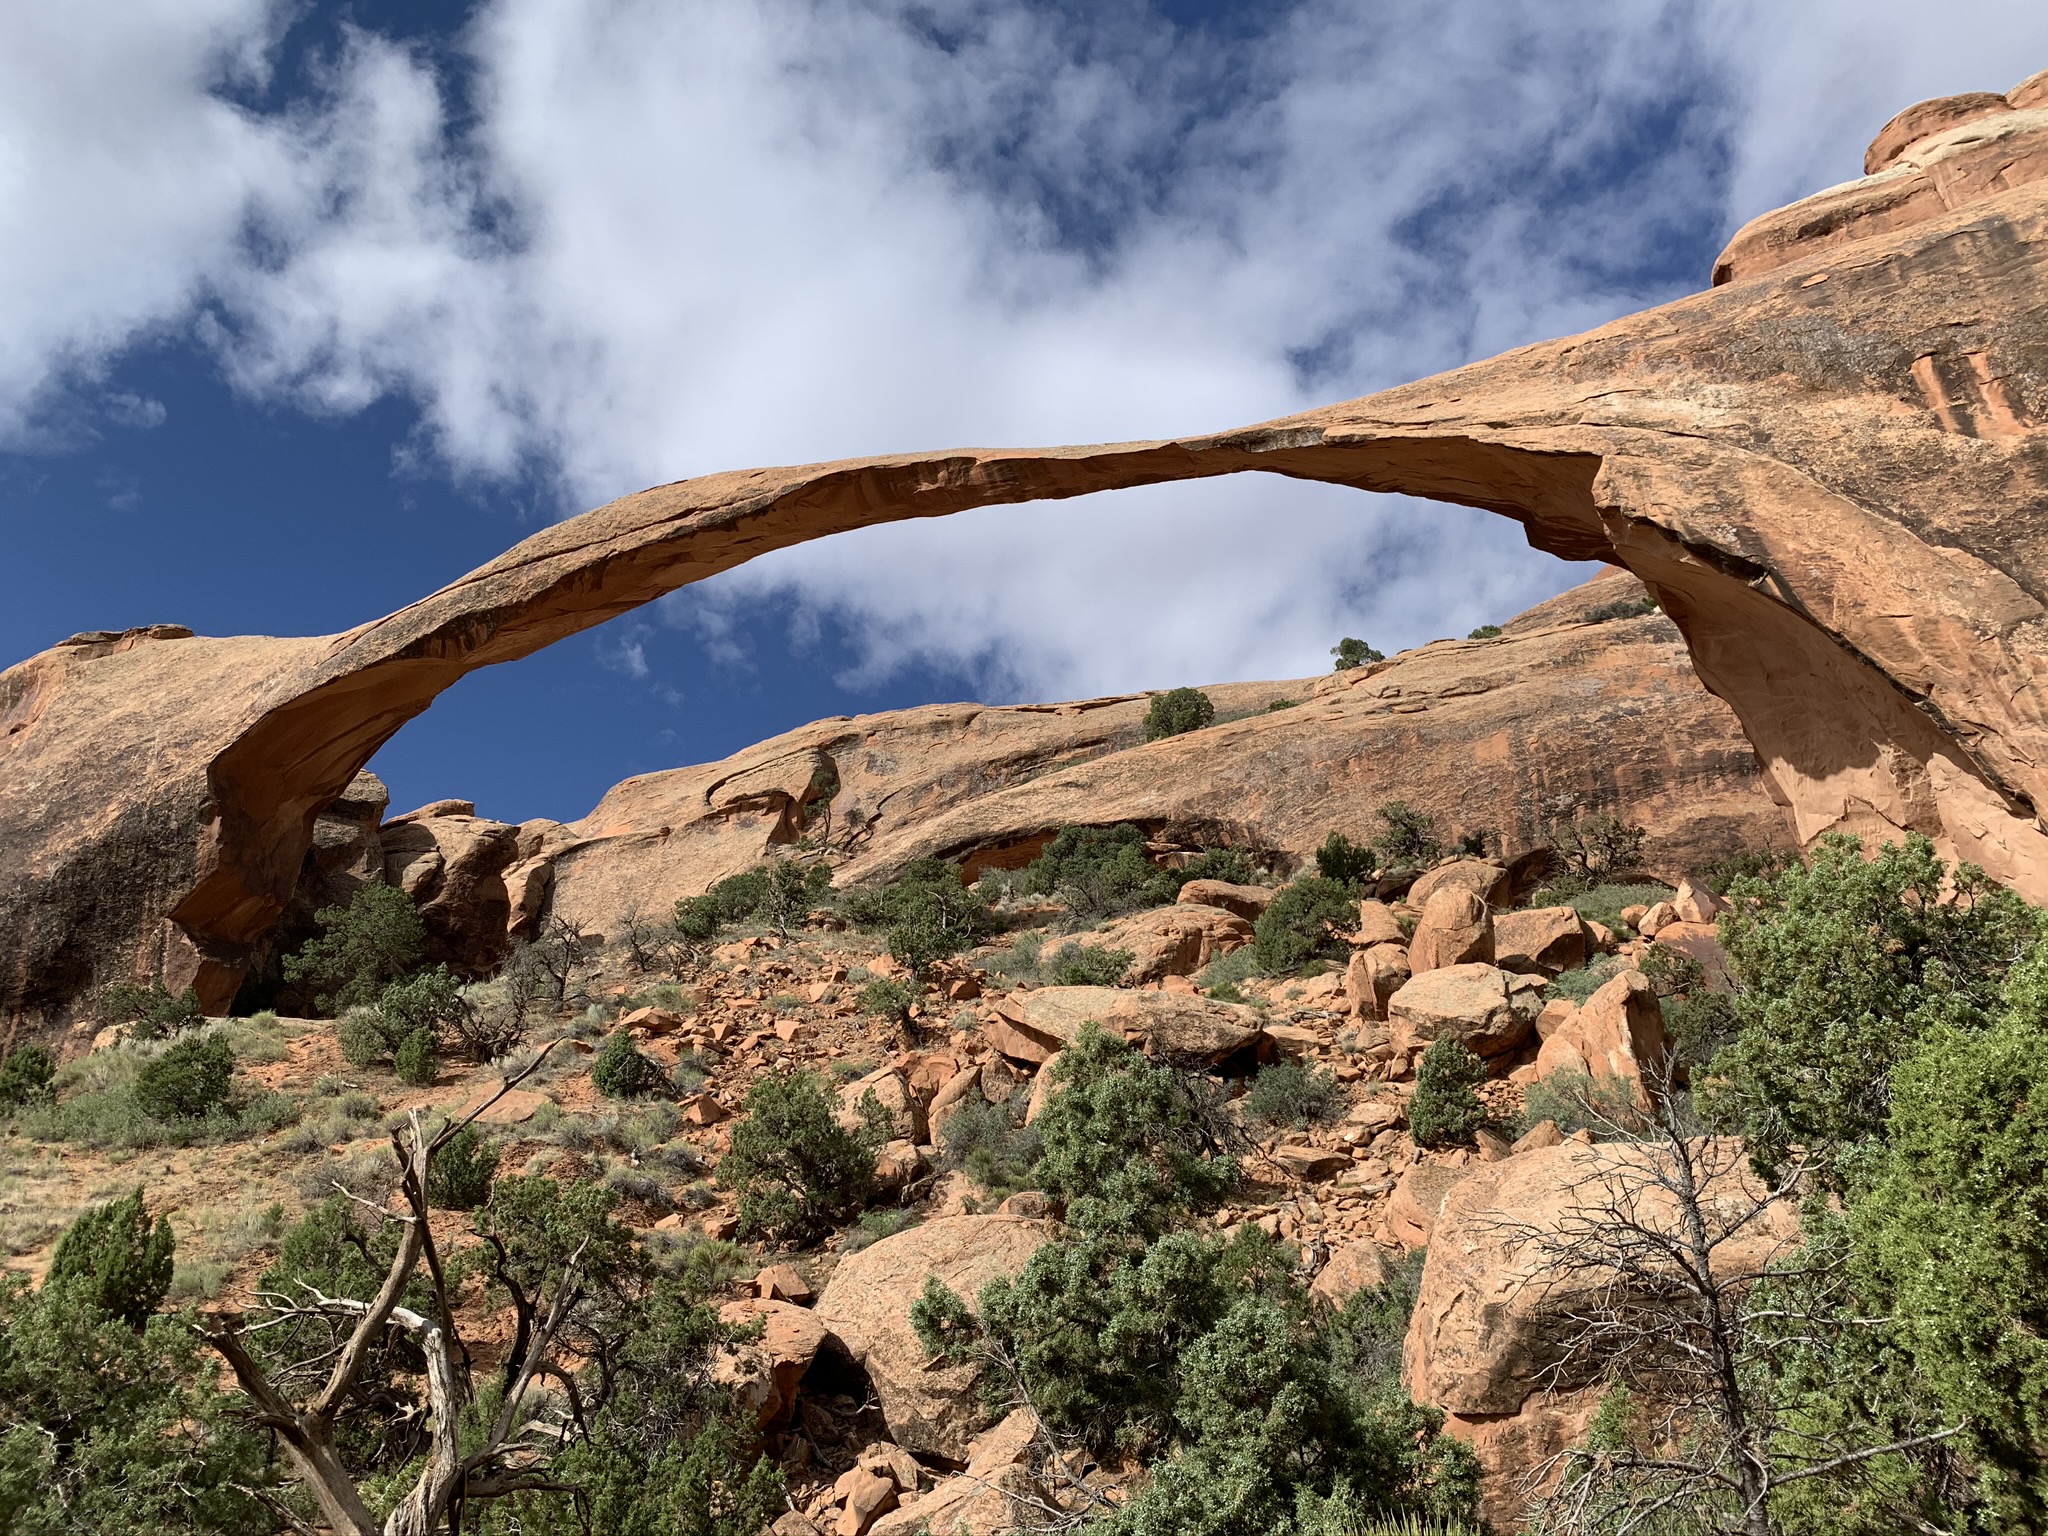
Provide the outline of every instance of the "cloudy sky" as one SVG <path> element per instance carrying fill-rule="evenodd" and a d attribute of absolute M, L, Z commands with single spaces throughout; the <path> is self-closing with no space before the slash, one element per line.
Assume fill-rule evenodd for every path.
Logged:
<path fill-rule="evenodd" d="M 212 634 L 338 630 L 421 595 L 543 524 L 646 485 L 722 468 L 954 445 L 1096 441 L 1224 428 L 1355 395 L 1607 319 L 1699 287 L 1727 234 L 1757 212 L 1858 173 L 1863 146 L 1893 110 L 1928 95 L 2006 87 L 2048 63 L 2048 8 L 2028 0 L 1597 0 L 828 0 L 496 0 L 478 5 L 312 0 L 0 0 L 0 665 L 79 630 L 175 620 Z M 774 556 L 456 689 L 379 757 L 400 806 L 460 794 L 491 815 L 575 817 L 624 774 L 712 757 L 807 719 L 944 698 L 1046 698 L 1318 671 L 1346 633 L 1391 650 L 1502 617 L 1581 578 L 1481 513 L 1246 477 L 873 530 Z"/>

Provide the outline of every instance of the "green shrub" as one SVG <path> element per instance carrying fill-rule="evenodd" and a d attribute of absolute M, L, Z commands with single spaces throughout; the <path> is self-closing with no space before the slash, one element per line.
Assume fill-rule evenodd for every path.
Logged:
<path fill-rule="evenodd" d="M 938 1133 L 944 1168 L 963 1169 L 981 1188 L 1002 1196 L 1029 1186 L 1043 1144 L 1036 1127 L 1024 1127 L 1014 1107 L 1008 1104 L 990 1104 L 980 1094 L 972 1094 L 964 1107 L 952 1113 Z"/>
<path fill-rule="evenodd" d="M 1411 1135 L 1419 1147 L 1441 1148 L 1469 1139 L 1487 1120 L 1487 1110 L 1474 1090 L 1488 1079 L 1486 1063 L 1455 1038 L 1445 1037 L 1430 1043 L 1416 1070 L 1416 1086 L 1408 1108 Z"/>
<path fill-rule="evenodd" d="M 865 984 L 859 994 L 858 1005 L 864 1014 L 900 1021 L 908 1020 L 911 1008 L 918 1000 L 918 993 L 902 982 L 884 978 L 877 978 Z"/>
<path fill-rule="evenodd" d="M 1342 833 L 1333 831 L 1315 854 L 1318 873 L 1324 878 L 1349 886 L 1375 873 L 1378 867 L 1378 857 L 1370 845 L 1355 844 Z"/>
<path fill-rule="evenodd" d="M 1774 1169 L 1797 1145 L 1832 1174 L 1844 1153 L 1881 1138 L 1890 1100 L 1890 1071 L 1935 1024 L 1981 1029 L 1997 1006 L 2011 958 L 2031 948 L 2041 928 L 2042 916 L 1970 864 L 1949 868 L 1926 838 L 1915 835 L 1866 861 L 1858 839 L 1829 835 L 1810 851 L 1807 860 L 1767 880 L 1737 882 L 1719 928 L 1735 978 L 1739 1039 L 1716 1059 L 1707 1107 L 1718 1127 L 1743 1133 L 1761 1169 Z"/>
<path fill-rule="evenodd" d="M 1233 884 L 1254 884 L 1260 876 L 1250 855 L 1243 849 L 1210 847 L 1204 849 L 1192 860 L 1178 869 L 1166 872 L 1177 882 L 1177 887 L 1196 880 L 1210 880 Z"/>
<path fill-rule="evenodd" d="M 593 1086 L 608 1097 L 624 1099 L 637 1097 L 654 1090 L 661 1082 L 660 1070 L 640 1052 L 627 1032 L 622 1030 L 612 1033 L 592 1062 L 590 1076 Z"/>
<path fill-rule="evenodd" d="M 855 1253 L 919 1224 L 919 1216 L 914 1210 L 892 1208 L 866 1211 L 843 1234 L 838 1245 L 841 1252 L 848 1254 Z"/>
<path fill-rule="evenodd" d="M 1428 866 L 1442 854 L 1442 845 L 1436 834 L 1433 817 L 1401 800 L 1383 802 L 1374 812 L 1382 826 L 1382 831 L 1372 842 L 1387 868 L 1410 868 Z"/>
<path fill-rule="evenodd" d="M 1741 1028 L 1732 997 L 1725 993 L 1699 988 L 1678 997 L 1666 999 L 1661 1005 L 1667 1033 L 1679 1071 L 1687 1076 L 1708 1066 L 1722 1050 L 1736 1041 Z"/>
<path fill-rule="evenodd" d="M 373 1066 L 386 1058 L 394 1049 L 391 1028 L 380 1010 L 373 1006 L 351 1008 L 336 1024 L 336 1035 L 338 1047 L 345 1062 L 358 1068 Z"/>
<path fill-rule="evenodd" d="M 1126 822 L 1112 827 L 1067 827 L 1057 834 L 1021 875 L 1020 886 L 1028 894 L 1061 896 L 1077 919 L 1091 921 L 1174 901 L 1182 882 L 1175 874 L 1150 862 L 1143 830 Z"/>
<path fill-rule="evenodd" d="M 887 1137 L 884 1114 L 870 1097 L 862 1128 L 851 1132 L 837 1121 L 838 1102 L 809 1074 L 781 1071 L 757 1079 L 747 1095 L 743 1116 L 734 1126 L 729 1150 L 717 1169 L 717 1181 L 737 1195 L 740 1234 L 808 1244 L 859 1213 L 873 1192 L 876 1152 Z"/>
<path fill-rule="evenodd" d="M 1603 1138 L 1631 1134 L 1646 1127 L 1645 1116 L 1637 1109 L 1634 1085 L 1616 1078 L 1594 1078 L 1574 1070 L 1561 1070 L 1528 1085 L 1524 1097 L 1524 1107 L 1515 1128 L 1519 1135 L 1545 1120 L 1552 1120 L 1566 1136 L 1585 1130 Z"/>
<path fill-rule="evenodd" d="M 138 1329 L 167 1297 L 173 1270 L 175 1241 L 167 1216 L 150 1217 L 139 1185 L 130 1196 L 91 1208 L 66 1231 L 53 1255 L 47 1283 L 77 1285 L 98 1312 Z"/>
<path fill-rule="evenodd" d="M 401 1082 L 416 1086 L 432 1086 L 437 1076 L 435 1037 L 429 1029 L 418 1029 L 405 1038 L 394 1053 L 393 1072 Z"/>
<path fill-rule="evenodd" d="M 1545 998 L 1559 998 L 1582 1004 L 1624 967 L 1622 962 L 1614 956 L 1599 957 L 1586 966 L 1563 972 L 1548 981 L 1545 990 Z"/>
<path fill-rule="evenodd" d="M 450 1210 L 473 1210 L 487 1202 L 500 1159 L 500 1149 L 473 1124 L 457 1132 L 436 1155 L 429 1172 L 428 1189 L 429 1204 L 436 1208 Z"/>
<path fill-rule="evenodd" d="M 961 882 L 958 868 L 936 858 L 922 858 L 909 865 L 900 879 L 878 891 L 852 891 L 842 900 L 841 907 L 852 920 L 866 929 L 883 929 L 891 955 L 921 978 L 934 963 L 979 943 L 995 931 L 998 923 L 984 898 Z"/>
<path fill-rule="evenodd" d="M 1244 1114 L 1251 1120 L 1270 1125 L 1297 1128 L 1333 1119 L 1343 1106 L 1343 1093 L 1335 1078 L 1323 1069 L 1311 1067 L 1299 1060 L 1288 1059 L 1259 1070 L 1243 1100 Z"/>
<path fill-rule="evenodd" d="M 374 1002 L 388 985 L 419 969 L 426 951 L 425 925 L 410 899 L 398 888 L 379 883 L 362 886 L 347 907 L 327 907 L 314 914 L 322 932 L 282 962 L 286 982 L 314 990 L 317 1007 L 342 1009 Z"/>
<path fill-rule="evenodd" d="M 1476 640 L 1496 638 L 1503 634 L 1502 626 L 1495 624 L 1484 624 L 1476 627 L 1468 633 L 1468 640 Z"/>
<path fill-rule="evenodd" d="M 1383 661 L 1385 655 L 1364 641 L 1346 636 L 1329 653 L 1335 658 L 1333 671 L 1338 672 L 1355 669 L 1365 664 Z"/>
<path fill-rule="evenodd" d="M 1275 713 L 1298 706 L 1301 701 L 1293 699 L 1278 699 L 1268 702 L 1267 713 Z"/>
<path fill-rule="evenodd" d="M 131 1036 L 141 1040 L 157 1040 L 175 1034 L 203 1017 L 194 988 L 189 987 L 175 997 L 156 979 L 144 985 L 117 982 L 105 989 L 103 1001 L 108 1023 L 129 1025 Z"/>
<path fill-rule="evenodd" d="M 443 965 L 394 982 L 383 989 L 376 1005 L 385 1022 L 387 1038 L 398 1044 L 420 1031 L 434 1032 L 457 1025 L 469 1011 L 460 982 Z"/>
<path fill-rule="evenodd" d="M 768 866 L 767 878 L 757 906 L 758 913 L 769 926 L 786 938 L 794 928 L 801 927 L 812 911 L 830 892 L 832 876 L 830 867 L 822 863 L 806 865 L 785 858 Z"/>
<path fill-rule="evenodd" d="M 1744 879 L 1763 880 L 1776 875 L 1797 859 L 1796 852 L 1775 848 L 1745 850 L 1729 856 L 1706 861 L 1698 866 L 1696 872 L 1699 877 L 1716 896 L 1726 896 L 1735 881 Z"/>
<path fill-rule="evenodd" d="M 203 1119 L 226 1106 L 234 1067 L 233 1051 L 225 1038 L 215 1035 L 202 1038 L 189 1038 L 174 1043 L 160 1056 L 143 1064 L 136 1074 L 133 1091 L 138 1108 L 153 1119 L 169 1122 Z"/>
<path fill-rule="evenodd" d="M 1060 986 L 1115 986 L 1127 974 L 1134 958 L 1132 952 L 1066 943 L 1053 953 L 1049 961 L 1051 983 Z"/>
<path fill-rule="evenodd" d="M 1149 742 L 1205 728 L 1215 720 L 1215 708 L 1208 696 L 1198 689 L 1181 687 L 1154 696 L 1144 721 L 1145 739 Z"/>
<path fill-rule="evenodd" d="M 1222 988 L 1230 988 L 1234 993 L 1238 983 L 1262 973 L 1255 946 L 1243 946 L 1211 961 L 1196 977 L 1197 984 L 1214 995 Z M 1242 995 L 1225 1000 L 1242 1001 Z"/>
<path fill-rule="evenodd" d="M 47 1098 L 56 1072 L 56 1063 L 50 1052 L 39 1044 L 26 1044 L 0 1058 L 0 1111 Z"/>
<path fill-rule="evenodd" d="M 1254 950 L 1259 966 L 1270 975 L 1290 973 L 1306 962 L 1337 948 L 1335 934 L 1350 927 L 1357 921 L 1358 903 L 1354 890 L 1322 875 L 1301 879 L 1283 889 L 1254 924 Z"/>

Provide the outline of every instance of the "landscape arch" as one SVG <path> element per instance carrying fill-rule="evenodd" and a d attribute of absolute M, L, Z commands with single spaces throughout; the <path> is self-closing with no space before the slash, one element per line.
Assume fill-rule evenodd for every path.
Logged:
<path fill-rule="evenodd" d="M 0 675 L 0 1014 L 31 1029 L 69 1018 L 94 988 L 117 976 L 157 974 L 219 1012 L 291 894 L 317 817 L 390 736 L 469 670 L 506 662 L 768 551 L 874 523 L 1254 470 L 1474 506 L 1517 520 L 1534 546 L 1570 560 L 1605 559 L 1636 573 L 1680 629 L 1704 685 L 1731 705 L 1804 840 L 1832 829 L 1880 835 L 1920 831 L 2037 901 L 2048 901 L 2048 727 L 2042 699 L 2048 559 L 2048 179 L 2012 185 L 2014 164 L 2048 177 L 2048 110 L 2001 116 L 2027 121 L 2032 162 L 2002 143 L 2003 179 L 1938 202 L 1843 214 L 1840 188 L 1751 225 L 1723 255 L 1714 289 L 1565 340 L 1535 346 L 1358 400 L 1215 436 L 1047 450 L 964 450 L 712 475 L 640 492 L 538 533 L 486 565 L 398 612 L 335 636 L 201 638 L 171 627 L 78 636 Z M 1959 148 L 1909 146 L 1894 158 L 1923 180 L 1976 149 L 1965 124 Z"/>

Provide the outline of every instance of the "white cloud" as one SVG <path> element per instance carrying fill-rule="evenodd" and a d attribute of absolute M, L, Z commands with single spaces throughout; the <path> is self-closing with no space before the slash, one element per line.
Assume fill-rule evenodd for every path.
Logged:
<path fill-rule="evenodd" d="M 1673 291 L 1659 253 L 1713 242 L 1760 208 L 1857 171 L 1863 141 L 1913 97 L 1990 86 L 2048 59 L 2048 16 L 2020 3 L 1767 5 L 1761 0 L 1525 6 L 1509 0 L 1307 0 L 1256 39 L 1204 42 L 1130 6 L 1075 16 L 1010 0 L 492 0 L 464 36 L 473 116 L 454 114 L 427 54 L 355 29 L 290 109 L 262 116 L 226 104 L 221 80 L 260 81 L 278 21 L 259 0 L 192 4 L 43 7 L 0 64 L 0 305 L 25 323 L 0 329 L 0 441 L 55 433 L 70 385 L 99 376 L 134 339 L 192 323 L 242 390 L 338 413 L 395 390 L 419 402 L 416 461 L 459 478 L 543 485 L 568 511 L 653 482 L 724 467 L 966 443 L 1099 440 L 1226 427 L 1381 386 L 1602 320 Z M 1316 669 L 1339 632 L 1403 645 L 1500 617 L 1571 578 L 1485 516 L 1282 481 L 1240 479 L 872 530 L 767 558 L 666 604 L 716 658 L 737 659 L 737 614 L 794 597 L 806 622 L 832 614 L 859 636 L 855 680 L 918 661 L 968 671 L 988 693 L 1054 695 Z M 633 676 L 648 665 L 641 642 L 622 636 L 597 653 Z"/>

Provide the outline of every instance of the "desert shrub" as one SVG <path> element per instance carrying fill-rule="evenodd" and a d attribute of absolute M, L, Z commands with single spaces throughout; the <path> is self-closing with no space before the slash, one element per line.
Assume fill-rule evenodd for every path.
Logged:
<path fill-rule="evenodd" d="M 132 1037 L 143 1040 L 158 1040 L 174 1034 L 203 1018 L 194 988 L 189 988 L 174 996 L 156 979 L 146 984 L 116 983 L 104 989 L 103 1004 L 108 1024 L 129 1024 Z"/>
<path fill-rule="evenodd" d="M 1269 974 L 1284 974 L 1337 947 L 1335 935 L 1355 924 L 1358 909 L 1356 893 L 1341 883 L 1319 875 L 1298 880 L 1283 889 L 1254 924 L 1254 950 L 1259 966 Z"/>
<path fill-rule="evenodd" d="M 1858 839 L 1831 835 L 1822 839 L 1805 861 L 1768 879 L 1736 882 L 1719 928 L 1738 985 L 1732 1003 L 1740 1025 L 1736 1042 L 1715 1059 L 1707 1105 L 1718 1127 L 1743 1133 L 1760 1168 L 1775 1168 L 1796 1145 L 1819 1160 L 1831 1179 L 1845 1153 L 1881 1139 L 1890 1104 L 1890 1072 L 1935 1025 L 1978 1030 L 1992 1017 L 2013 958 L 2031 948 L 2041 928 L 2041 915 L 1972 865 L 1946 866 L 1927 839 L 1915 835 L 1866 861 Z"/>
<path fill-rule="evenodd" d="M 1036 930 L 1030 930 L 1016 936 L 1007 949 L 994 954 L 983 965 L 987 973 L 1011 983 L 1035 983 L 1041 979 L 1041 967 L 1044 956 L 1045 934 Z"/>
<path fill-rule="evenodd" d="M 934 857 L 914 861 L 897 881 L 877 891 L 852 891 L 842 900 L 841 907 L 852 920 L 866 929 L 883 929 L 891 955 L 920 978 L 934 963 L 979 943 L 995 931 L 998 924 L 986 901 L 975 891 L 962 884 L 958 868 Z"/>
<path fill-rule="evenodd" d="M 1409 868 L 1428 865 L 1440 856 L 1442 849 L 1432 816 L 1400 799 L 1381 803 L 1374 811 L 1382 829 L 1372 844 L 1387 868 Z"/>
<path fill-rule="evenodd" d="M 1183 687 L 1169 690 L 1154 697 L 1144 720 L 1145 739 L 1150 742 L 1204 728 L 1215 720 L 1215 708 L 1208 696 L 1198 689 Z"/>
<path fill-rule="evenodd" d="M 1562 866 L 1563 876 L 1552 881 L 1561 892 L 1585 891 L 1613 882 L 1616 876 L 1640 869 L 1647 835 L 1645 828 L 1627 823 L 1611 811 L 1591 811 L 1570 795 L 1551 803 L 1540 823 L 1541 835 L 1552 851 L 1553 867 Z"/>
<path fill-rule="evenodd" d="M 393 1049 L 392 1032 L 381 1011 L 373 1006 L 351 1008 L 336 1024 L 337 1043 L 344 1060 L 353 1067 L 369 1067 L 383 1060 Z"/>
<path fill-rule="evenodd" d="M 1274 713 L 1298 706 L 1301 701 L 1293 699 L 1278 699 L 1268 702 L 1267 713 Z"/>
<path fill-rule="evenodd" d="M 1659 611 L 1659 606 L 1654 598 L 1646 596 L 1640 599 L 1617 600 L 1584 610 L 1581 615 L 1582 621 L 1588 623 L 1601 623 L 1644 616 Z"/>
<path fill-rule="evenodd" d="M 1732 998 L 1726 993 L 1700 988 L 1663 1001 L 1661 1007 L 1675 1062 L 1680 1072 L 1687 1076 L 1708 1066 L 1722 1050 L 1736 1041 L 1741 1028 Z"/>
<path fill-rule="evenodd" d="M 60 1241 L 50 1263 L 49 1282 L 76 1285 L 95 1309 L 138 1330 L 167 1296 L 173 1269 L 175 1241 L 167 1216 L 159 1216 L 152 1222 L 139 1185 L 131 1195 L 93 1208 L 80 1216 Z"/>
<path fill-rule="evenodd" d="M 742 1118 L 734 1125 L 729 1151 L 716 1169 L 719 1183 L 737 1194 L 740 1233 L 808 1244 L 859 1213 L 873 1191 L 876 1153 L 887 1137 L 885 1115 L 871 1099 L 861 1130 L 849 1130 L 837 1121 L 837 1103 L 811 1075 L 784 1071 L 758 1078 L 748 1093 Z"/>
<path fill-rule="evenodd" d="M 1211 961 L 1196 977 L 1198 985 L 1214 994 L 1221 988 L 1229 988 L 1235 991 L 1238 983 L 1262 973 L 1255 946 L 1243 946 Z M 1225 1000 L 1243 1001 L 1241 996 Z"/>
<path fill-rule="evenodd" d="M 918 1224 L 920 1219 L 916 1211 L 900 1208 L 867 1210 L 842 1234 L 838 1246 L 841 1252 L 848 1254 L 856 1253 Z"/>
<path fill-rule="evenodd" d="M 1384 660 L 1384 655 L 1365 641 L 1351 637 L 1344 637 L 1329 653 L 1335 658 L 1333 671 L 1338 672 L 1355 669 L 1363 665 Z"/>
<path fill-rule="evenodd" d="M 877 978 L 865 983 L 858 997 L 858 1005 L 864 1014 L 902 1022 L 908 1020 L 911 1007 L 918 1001 L 918 993 L 905 983 L 887 978 Z"/>
<path fill-rule="evenodd" d="M 1416 1069 L 1416 1085 L 1408 1110 L 1411 1134 L 1419 1147 L 1442 1148 L 1466 1140 L 1487 1121 L 1487 1111 L 1475 1091 L 1488 1077 L 1486 1064 L 1461 1042 L 1447 1036 L 1430 1043 Z"/>
<path fill-rule="evenodd" d="M 1374 1391 L 1399 1391 L 1405 1340 L 1420 1291 L 1427 1250 L 1418 1248 L 1385 1260 L 1382 1283 L 1356 1291 L 1331 1320 L 1331 1351 L 1333 1360 L 1354 1379 Z"/>
<path fill-rule="evenodd" d="M 632 1098 L 654 1090 L 662 1080 L 659 1068 L 637 1049 L 630 1035 L 624 1029 L 613 1033 L 593 1060 L 590 1070 L 591 1083 L 602 1093 L 611 1098 Z"/>
<path fill-rule="evenodd" d="M 1147 854 L 1145 833 L 1134 824 L 1126 823 L 1110 827 L 1067 827 L 1057 834 L 1022 874 L 1020 886 L 1028 894 L 1059 895 L 1077 918 L 1091 921 L 1173 901 L 1182 882 L 1171 872 L 1154 865 Z"/>
<path fill-rule="evenodd" d="M 417 1029 L 405 1038 L 394 1053 L 393 1064 L 394 1075 L 402 1082 L 416 1086 L 431 1086 L 435 1081 L 437 1070 L 435 1037 L 429 1029 Z"/>
<path fill-rule="evenodd" d="M 203 1119 L 227 1105 L 235 1059 L 226 1039 L 215 1036 L 179 1040 L 157 1057 L 144 1063 L 136 1073 L 133 1090 L 136 1106 L 145 1114 L 162 1122 Z"/>
<path fill-rule="evenodd" d="M 20 1046 L 0 1059 L 0 1111 L 46 1098 L 56 1073 L 56 1061 L 47 1049 L 36 1043 Z"/>
<path fill-rule="evenodd" d="M 1342 1089 L 1331 1073 L 1290 1058 L 1259 1070 L 1244 1098 L 1243 1109 L 1247 1118 L 1268 1125 L 1299 1128 L 1334 1118 L 1343 1105 Z"/>
<path fill-rule="evenodd" d="M 470 1011 L 459 981 L 442 965 L 386 985 L 377 1000 L 377 1006 L 384 1019 L 390 1036 L 401 1042 L 419 1031 L 435 1032 L 445 1027 L 454 1027 Z"/>
<path fill-rule="evenodd" d="M 1243 849 L 1223 847 L 1207 847 L 1185 865 L 1168 873 L 1180 885 L 1197 880 L 1211 880 L 1234 884 L 1253 884 L 1259 879 L 1259 872 L 1250 853 Z"/>
<path fill-rule="evenodd" d="M 371 1003 L 390 984 L 420 968 L 426 949 L 425 926 L 411 900 L 398 888 L 377 882 L 360 888 L 346 907 L 321 908 L 314 916 L 322 932 L 282 962 L 286 982 L 313 990 L 317 1007 L 340 1009 Z"/>
<path fill-rule="evenodd" d="M 822 863 L 806 865 L 785 858 L 770 865 L 757 910 L 762 919 L 780 935 L 787 937 L 792 929 L 801 926 L 814 907 L 830 893 L 832 877 L 830 867 Z"/>
<path fill-rule="evenodd" d="M 946 1120 L 938 1136 L 944 1168 L 964 1170 L 979 1186 L 1001 1196 L 1029 1186 L 1042 1144 L 1036 1127 L 1024 1127 L 1015 1108 L 1009 1104 L 991 1104 L 979 1095 L 970 1095 L 970 1101 Z"/>
<path fill-rule="evenodd" d="M 1060 986 L 1115 986 L 1127 974 L 1134 958 L 1131 951 L 1066 943 L 1055 951 L 1048 962 L 1051 983 Z"/>
<path fill-rule="evenodd" d="M 1355 844 L 1341 832 L 1332 831 L 1314 855 L 1319 875 L 1326 879 L 1349 885 L 1375 873 L 1378 867 L 1378 856 L 1370 845 Z"/>
<path fill-rule="evenodd" d="M 1744 850 L 1729 856 L 1706 861 L 1697 868 L 1696 874 L 1716 896 L 1726 896 L 1734 882 L 1745 879 L 1766 879 L 1777 874 L 1797 859 L 1797 854 L 1789 850 L 1774 848 Z"/>
<path fill-rule="evenodd" d="M 1484 624 L 1476 627 L 1468 633 L 1468 640 L 1475 640 L 1497 638 L 1503 633 L 1502 626 L 1495 624 Z"/>
<path fill-rule="evenodd" d="M 1519 1135 L 1545 1120 L 1552 1120 L 1566 1136 L 1584 1129 L 1603 1139 L 1633 1133 L 1648 1123 L 1636 1104 L 1635 1088 L 1628 1082 L 1613 1078 L 1595 1078 L 1573 1070 L 1560 1070 L 1526 1086 L 1523 1110 L 1514 1128 Z"/>

